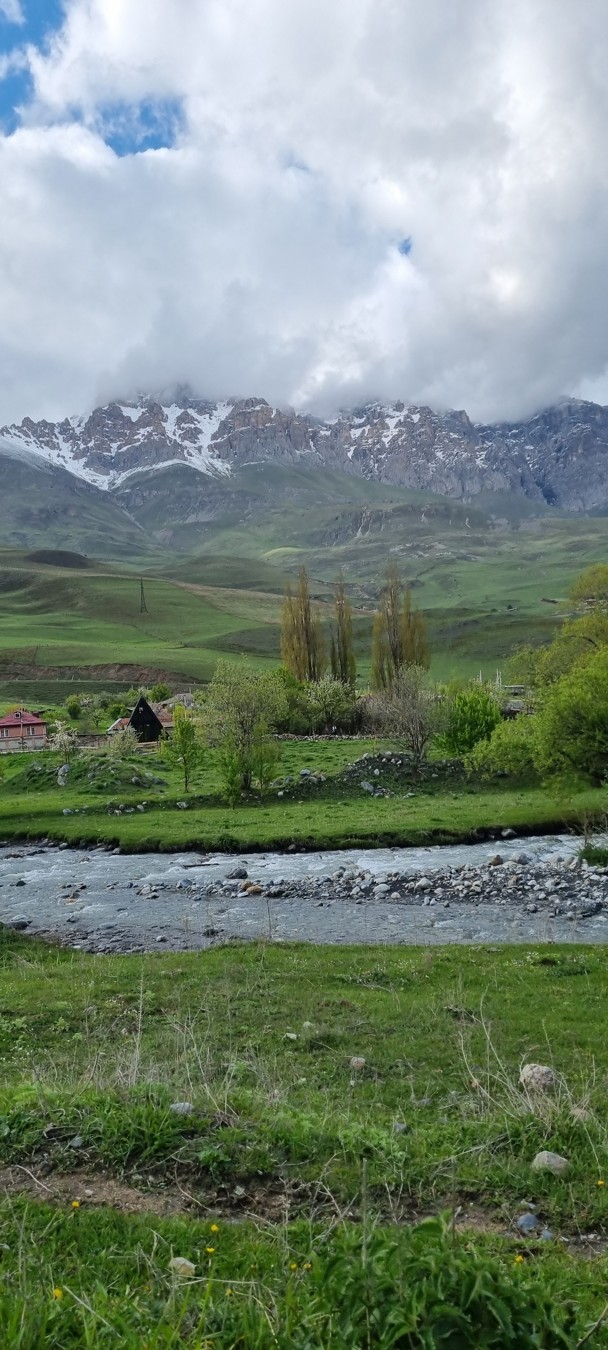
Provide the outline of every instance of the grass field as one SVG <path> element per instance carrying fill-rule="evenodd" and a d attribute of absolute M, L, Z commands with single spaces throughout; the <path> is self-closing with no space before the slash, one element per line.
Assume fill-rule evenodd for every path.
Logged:
<path fill-rule="evenodd" d="M 566 518 L 549 513 L 533 518 L 519 498 L 468 505 L 339 475 L 257 464 L 226 483 L 211 485 L 219 500 L 202 520 L 192 508 L 192 483 L 182 484 L 176 497 L 182 516 L 172 532 L 159 509 L 170 510 L 173 479 L 170 472 L 164 497 L 156 485 L 138 525 L 144 550 L 139 557 L 124 554 L 122 536 L 117 538 L 115 563 L 110 562 L 111 536 L 102 553 L 104 561 L 41 550 L 0 549 L 0 695 L 14 696 L 20 680 L 40 678 L 41 698 L 46 684 L 72 674 L 84 685 L 131 672 L 169 672 L 177 684 L 208 681 L 219 657 L 244 655 L 258 665 L 276 664 L 280 658 L 280 604 L 285 582 L 306 564 L 327 623 L 332 581 L 342 568 L 353 598 L 358 669 L 362 684 L 369 678 L 371 618 L 388 561 L 397 561 L 428 621 L 435 677 L 443 679 L 483 674 L 492 679 L 518 643 L 549 641 L 572 580 L 584 567 L 605 557 L 608 519 Z M 140 613 L 140 573 L 145 579 L 146 613 Z M 212 491 L 207 480 L 195 480 L 201 493 Z M 188 525 L 189 511 L 198 522 Z"/>
<path fill-rule="evenodd" d="M 566 787 L 559 789 L 501 780 L 493 785 L 439 773 L 438 778 L 419 781 L 406 771 L 396 779 L 390 767 L 381 766 L 375 782 L 390 789 L 390 797 L 371 799 L 359 786 L 369 771 L 364 766 L 352 776 L 343 776 L 342 769 L 366 752 L 378 751 L 377 741 L 284 742 L 280 770 L 297 780 L 281 799 L 271 790 L 261 799 L 253 795 L 235 808 L 226 805 L 212 752 L 193 780 L 186 811 L 176 805 L 185 798 L 183 782 L 159 754 L 133 756 L 122 768 L 114 784 L 100 773 L 95 784 L 87 783 L 88 758 L 63 789 L 56 787 L 52 766 L 58 763 L 56 756 L 10 756 L 0 766 L 5 771 L 0 783 L 0 838 L 45 838 L 75 842 L 109 841 L 129 851 L 190 848 L 258 850 L 295 846 L 316 849 L 369 845 L 416 845 L 482 838 L 509 826 L 522 834 L 573 829 L 582 833 L 591 820 L 604 819 L 607 795 L 602 788 Z M 320 785 L 298 782 L 300 768 L 320 769 L 328 778 Z M 151 768 L 162 781 L 159 785 L 132 786 L 131 777 Z M 145 800 L 145 812 L 135 810 Z"/>
<path fill-rule="evenodd" d="M 95 958 L 0 933 L 0 1179 L 0 1337 L 17 1350 L 72 1346 L 311 1347 L 538 1346 L 576 1346 L 599 1320 L 606 1302 L 607 1259 L 565 1240 L 605 1231 L 607 1211 L 606 1048 L 608 1030 L 603 955 L 596 949 L 323 949 L 250 945 L 195 954 Z M 531 1099 L 518 1086 L 524 1060 L 551 1063 L 559 1078 L 555 1093 Z M 535 1153 L 548 1147 L 571 1160 L 567 1180 L 529 1170 Z M 529 1202 L 553 1238 L 507 1236 Z M 416 1226 L 419 1219 L 448 1211 L 455 1227 Z M 195 1269 L 182 1279 L 169 1266 L 175 1256 L 191 1261 Z M 539 1298 L 545 1301 L 532 1334 L 526 1319 Z M 191 1103 L 191 1115 L 176 1115 L 168 1107 L 177 1100 Z M 589 1343 L 606 1346 L 606 1327 L 598 1324 Z M 446 1306 L 462 1320 L 446 1335 Z"/>

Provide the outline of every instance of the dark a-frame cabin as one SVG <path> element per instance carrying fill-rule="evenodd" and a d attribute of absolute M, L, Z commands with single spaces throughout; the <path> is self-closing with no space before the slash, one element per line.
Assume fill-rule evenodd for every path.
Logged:
<path fill-rule="evenodd" d="M 165 729 L 162 721 L 144 696 L 140 697 L 129 719 L 129 725 L 136 733 L 140 742 L 151 742 L 159 740 Z"/>

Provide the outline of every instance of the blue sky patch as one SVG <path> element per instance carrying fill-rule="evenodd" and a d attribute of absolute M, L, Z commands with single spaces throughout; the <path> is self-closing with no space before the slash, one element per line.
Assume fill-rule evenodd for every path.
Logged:
<path fill-rule="evenodd" d="M 20 24 L 11 23 L 0 11 L 0 64 L 4 57 L 14 56 L 16 65 L 19 61 L 19 53 L 28 43 L 44 50 L 52 33 L 61 28 L 64 17 L 64 0 L 22 0 L 21 6 L 24 22 Z M 0 78 L 0 129 L 6 133 L 12 131 L 19 125 L 20 119 L 18 109 L 29 101 L 31 94 L 31 79 L 27 69 L 10 69 L 4 78 Z"/>
<path fill-rule="evenodd" d="M 412 247 L 412 238 L 409 236 L 404 238 L 398 243 L 397 247 L 400 254 L 407 256 L 411 253 Z"/>
<path fill-rule="evenodd" d="M 181 131 L 184 123 L 182 102 L 178 99 L 147 100 L 137 104 L 118 103 L 102 108 L 98 129 L 106 143 L 120 157 L 146 150 L 172 147 Z"/>

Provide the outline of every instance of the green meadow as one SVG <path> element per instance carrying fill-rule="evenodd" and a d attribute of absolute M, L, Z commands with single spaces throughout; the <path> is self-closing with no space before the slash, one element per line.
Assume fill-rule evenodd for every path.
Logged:
<path fill-rule="evenodd" d="M 64 951 L 4 933 L 0 944 L 0 1339 L 17 1350 L 71 1347 L 297 1347 L 301 1350 L 450 1346 L 539 1347 L 605 1346 L 606 1256 L 592 1237 L 606 1226 L 607 1185 L 605 978 L 601 951 L 580 947 L 452 950 L 274 947 L 255 944 L 193 954 L 99 957 Z M 556 1091 L 533 1099 L 518 1085 L 521 1062 L 540 1059 L 556 1069 Z M 570 1159 L 568 1179 L 530 1171 L 533 1157 L 548 1148 Z M 528 1204 L 540 1220 L 535 1234 L 520 1236 L 515 1224 Z M 170 1110 L 174 1102 L 190 1103 L 186 1116 Z"/>
<path fill-rule="evenodd" d="M 131 682 L 128 675 L 166 673 L 182 684 L 208 681 L 219 658 L 245 656 L 256 665 L 269 666 L 280 660 L 280 606 L 284 585 L 305 562 L 327 626 L 331 616 L 331 582 L 342 568 L 353 597 L 358 668 L 361 681 L 368 679 L 372 615 L 388 559 L 398 562 L 413 587 L 415 602 L 427 615 L 435 678 L 471 677 L 481 670 L 487 679 L 506 669 L 510 653 L 519 643 L 549 641 L 573 577 L 587 565 L 604 557 L 608 525 L 602 520 L 564 520 L 553 516 L 497 527 L 482 517 L 473 531 L 459 517 L 456 528 L 440 515 L 425 519 L 423 507 L 386 511 L 364 538 L 352 539 L 355 523 L 351 519 L 344 544 L 325 531 L 323 548 L 317 548 L 311 523 L 299 512 L 291 527 L 289 512 L 282 512 L 281 529 L 287 542 L 291 531 L 302 538 L 275 549 L 261 527 L 215 531 L 191 558 L 150 553 L 129 566 L 80 558 L 80 565 L 66 565 L 65 553 L 0 550 L 0 697 L 15 698 L 24 679 L 38 683 L 40 699 L 50 681 L 80 679 L 81 686 Z M 140 576 L 144 579 L 146 612 L 140 612 Z"/>

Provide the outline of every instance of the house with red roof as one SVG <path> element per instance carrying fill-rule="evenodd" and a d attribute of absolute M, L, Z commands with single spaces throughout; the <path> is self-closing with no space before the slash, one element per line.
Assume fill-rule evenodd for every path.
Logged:
<path fill-rule="evenodd" d="M 24 709 L 19 709 L 8 714 L 0 719 L 0 753 L 23 751 L 45 750 L 47 743 L 47 725 L 41 715 Z"/>

